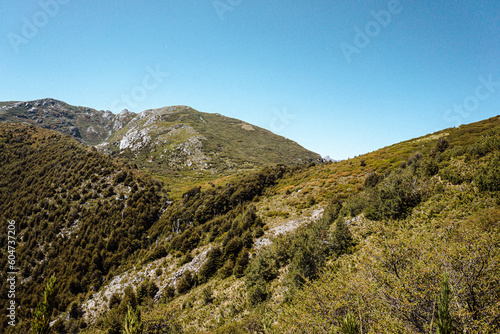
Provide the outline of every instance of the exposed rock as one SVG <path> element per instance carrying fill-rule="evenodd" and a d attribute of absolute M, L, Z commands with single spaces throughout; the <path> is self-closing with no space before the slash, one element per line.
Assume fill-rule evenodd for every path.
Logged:
<path fill-rule="evenodd" d="M 72 126 L 70 127 L 69 128 L 69 134 L 74 137 L 77 138 L 81 138 L 81 135 L 78 128 L 73 126 Z"/>

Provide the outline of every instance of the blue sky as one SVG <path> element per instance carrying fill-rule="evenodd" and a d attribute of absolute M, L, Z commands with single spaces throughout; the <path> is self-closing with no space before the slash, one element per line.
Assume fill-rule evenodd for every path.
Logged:
<path fill-rule="evenodd" d="M 170 105 L 188 105 L 200 111 L 219 113 L 255 124 L 292 139 L 310 150 L 342 160 L 404 140 L 461 124 L 500 115 L 500 1 L 454 1 L 364 0 L 312 1 L 254 0 L 130 1 L 22 0 L 0 2 L 0 101 L 37 99 L 51 97 L 73 104 L 118 112 L 125 108 L 135 112 Z"/>

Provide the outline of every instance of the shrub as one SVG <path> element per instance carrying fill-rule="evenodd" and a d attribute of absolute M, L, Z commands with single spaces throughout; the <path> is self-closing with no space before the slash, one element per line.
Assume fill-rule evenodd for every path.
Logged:
<path fill-rule="evenodd" d="M 424 176 L 428 176 L 428 177 L 436 175 L 439 171 L 439 167 L 437 163 L 434 159 L 426 159 L 422 164 L 421 169 Z"/>
<path fill-rule="evenodd" d="M 69 317 L 74 319 L 78 319 L 80 315 L 81 311 L 79 306 L 77 302 L 73 302 L 70 304 L 69 311 Z"/>
<path fill-rule="evenodd" d="M 214 247 L 208 252 L 206 261 L 199 271 L 198 276 L 200 282 L 206 282 L 209 278 L 215 274 L 222 264 L 221 261 L 222 257 L 222 253 L 219 247 Z"/>
<path fill-rule="evenodd" d="M 108 306 L 110 310 L 120 305 L 121 301 L 121 299 L 117 293 L 113 293 L 113 294 L 110 298 L 108 305 Z"/>
<path fill-rule="evenodd" d="M 343 334 L 356 334 L 360 333 L 360 326 L 357 318 L 353 314 L 349 312 L 346 317 L 342 319 L 341 326 L 341 330 Z"/>
<path fill-rule="evenodd" d="M 389 219 L 399 219 L 404 218 L 408 215 L 409 211 L 419 203 L 421 198 L 416 179 L 407 171 L 400 170 L 392 173 L 373 189 L 368 192 L 367 197 L 368 204 L 364 211 L 366 218 L 374 220 Z"/>
<path fill-rule="evenodd" d="M 206 305 L 207 305 L 213 302 L 213 294 L 212 289 L 208 286 L 203 289 L 202 294 L 203 303 Z"/>
<path fill-rule="evenodd" d="M 500 154 L 496 154 L 495 156 L 491 158 L 488 162 L 480 167 L 476 172 L 474 176 L 474 181 L 476 185 L 480 191 L 500 191 Z"/>
<path fill-rule="evenodd" d="M 142 334 L 143 332 L 143 327 L 144 327 L 141 320 L 141 312 L 139 307 L 135 308 L 128 306 L 127 315 L 126 313 L 123 326 L 123 330 L 124 334 Z"/>
<path fill-rule="evenodd" d="M 191 272 L 187 270 L 186 270 L 179 280 L 177 284 L 177 291 L 179 294 L 183 294 L 190 290 L 194 284 L 194 280 Z"/>
<path fill-rule="evenodd" d="M 333 247 L 335 252 L 339 255 L 343 254 L 348 253 L 350 249 L 354 244 L 353 238 L 351 233 L 347 225 L 342 217 L 339 217 L 336 221 L 335 229 L 333 233 L 332 240 Z"/>
<path fill-rule="evenodd" d="M 365 188 L 372 188 L 376 186 L 380 179 L 379 175 L 375 172 L 372 172 L 367 175 L 367 176 L 364 183 Z"/>
<path fill-rule="evenodd" d="M 236 262 L 234 266 L 233 273 L 237 278 L 240 278 L 244 276 L 244 272 L 249 262 L 249 253 L 247 249 L 248 248 L 243 248 L 243 249 L 239 254 L 236 260 Z"/>
<path fill-rule="evenodd" d="M 252 305 L 256 305 L 264 301 L 268 298 L 268 293 L 267 284 L 264 280 L 260 279 L 248 289 L 247 294 L 248 302 Z"/>
<path fill-rule="evenodd" d="M 228 259 L 221 269 L 218 271 L 222 279 L 226 278 L 232 275 L 234 267 L 234 263 L 233 260 L 229 259 Z"/>

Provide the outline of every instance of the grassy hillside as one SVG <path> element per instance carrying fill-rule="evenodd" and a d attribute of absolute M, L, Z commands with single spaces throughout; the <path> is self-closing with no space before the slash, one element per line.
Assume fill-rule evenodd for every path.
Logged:
<path fill-rule="evenodd" d="M 279 164 L 295 165 L 313 161 L 319 162 L 322 158 L 317 154 L 309 151 L 292 141 L 263 129 L 238 120 L 215 114 L 202 113 L 184 105 L 145 111 L 135 118 L 122 129 L 111 136 L 101 147 L 105 152 L 117 155 L 142 167 L 159 176 L 175 178 L 180 178 L 185 182 L 192 180 L 190 185 L 203 180 L 214 180 L 223 175 L 233 174 L 239 171 L 249 170 Z"/>
<path fill-rule="evenodd" d="M 451 325 L 460 332 L 495 333 L 500 330 L 500 248 L 500 116 L 481 122 L 446 130 L 394 145 L 346 161 L 290 167 L 278 165 L 260 170 L 230 175 L 211 181 L 204 179 L 174 200 L 165 202 L 161 185 L 135 169 L 53 132 L 24 125 L 1 125 L 0 147 L 6 158 L 2 165 L 2 222 L 15 218 L 23 235 L 20 249 L 23 281 L 20 303 L 32 307 L 40 298 L 43 284 L 53 271 L 60 280 L 54 326 L 56 332 L 120 333 L 126 318 L 140 305 L 145 332 L 200 333 L 378 333 L 435 333 L 438 326 Z M 27 319 L 27 307 L 19 316 Z"/>
<path fill-rule="evenodd" d="M 296 143 L 266 130 L 241 121 L 216 114 L 203 113 L 184 106 L 168 107 L 152 110 L 147 110 L 139 114 L 123 111 L 118 116 L 108 111 L 100 111 L 90 108 L 73 106 L 50 98 L 27 102 L 1 102 L 0 107 L 0 122 L 24 122 L 60 132 L 72 136 L 79 141 L 122 159 L 156 176 L 171 186 L 171 196 L 177 199 L 185 192 L 197 184 L 216 180 L 223 176 L 233 175 L 240 171 L 247 171 L 277 164 L 297 165 L 322 160 L 319 155 L 305 149 Z"/>
<path fill-rule="evenodd" d="M 116 161 L 92 148 L 87 147 L 60 133 L 24 124 L 8 123 L 0 125 L 0 229 L 7 232 L 8 221 L 15 220 L 15 267 L 19 270 L 16 295 L 18 324 L 15 328 L 8 326 L 5 312 L 0 315 L 0 331 L 4 333 L 28 333 L 30 312 L 39 301 L 46 280 L 52 274 L 57 275 L 58 289 L 54 314 L 65 312 L 73 301 L 84 299 L 87 293 L 98 290 L 103 283 L 128 263 L 139 257 L 142 249 L 149 247 L 146 232 L 159 217 L 164 203 L 161 184 L 140 172 Z M 0 233 L 0 268 L 7 269 L 8 263 L 7 250 L 10 239 L 6 233 Z M 7 306 L 7 283 L 4 275 L 8 270 L 2 270 L 3 281 L 1 286 L 0 303 L 4 310 Z"/>
<path fill-rule="evenodd" d="M 398 144 L 346 161 L 288 169 L 249 201 L 235 202 L 222 200 L 224 181 L 190 191 L 160 219 L 154 229 L 161 240 L 165 235 L 165 257 L 154 261 L 145 277 L 158 286 L 157 304 L 142 298 L 143 320 L 150 333 L 159 328 L 188 333 L 309 333 L 313 332 L 352 333 L 422 333 L 435 332 L 448 318 L 457 330 L 481 333 L 496 333 L 500 329 L 499 250 L 500 224 L 500 117 L 450 129 Z M 124 317 L 124 300 L 146 288 L 137 284 L 132 285 L 111 318 L 107 316 L 88 332 L 107 332 L 113 319 Z M 247 238 L 241 224 L 249 208 L 259 225 L 249 224 L 252 242 L 247 259 L 242 247 Z M 320 208 L 326 209 L 321 219 L 312 218 Z M 223 212 L 217 203 L 225 203 Z"/>

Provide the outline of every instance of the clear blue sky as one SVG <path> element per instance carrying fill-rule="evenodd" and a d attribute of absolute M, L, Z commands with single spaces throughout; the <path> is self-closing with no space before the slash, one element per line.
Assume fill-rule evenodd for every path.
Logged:
<path fill-rule="evenodd" d="M 460 124 L 500 115 L 500 0 L 471 1 L 315 0 L 311 1 L 253 0 L 131 1 L 21 0 L 0 2 L 0 100 L 29 100 L 51 97 L 73 104 L 118 112 L 125 107 L 134 112 L 170 105 L 188 105 L 203 112 L 215 112 L 241 119 L 283 135 L 320 154 L 342 159 L 365 153 L 390 144 Z"/>

